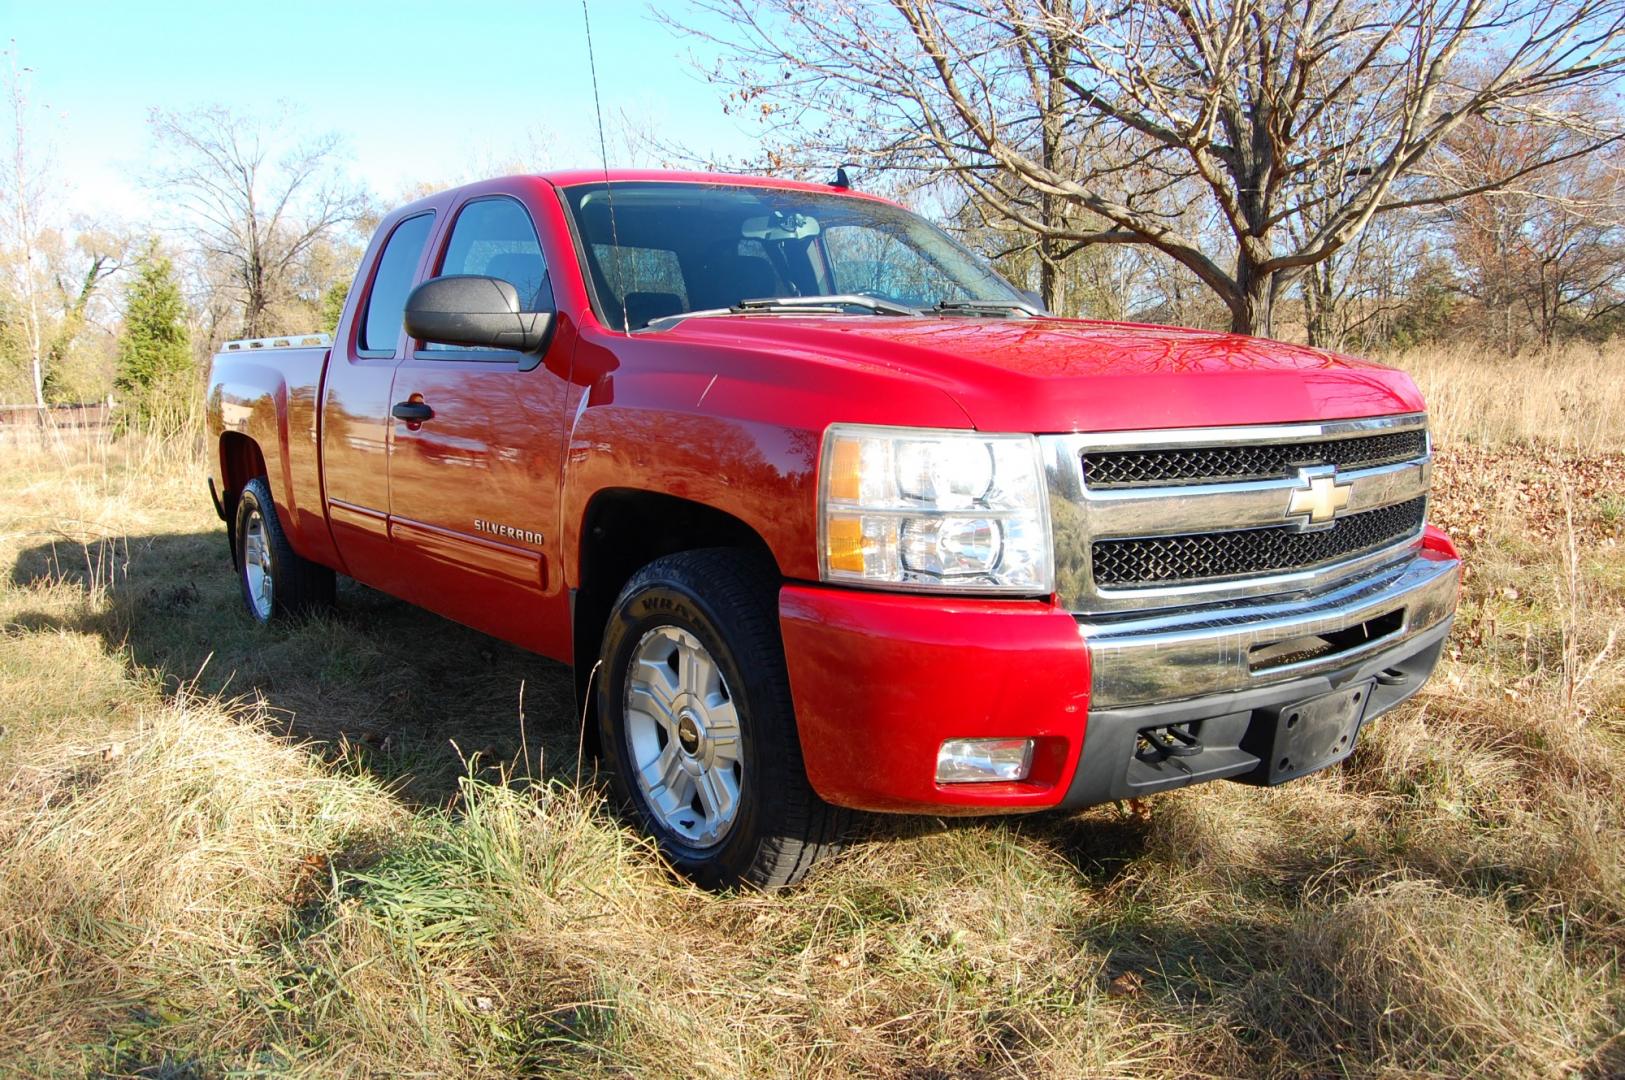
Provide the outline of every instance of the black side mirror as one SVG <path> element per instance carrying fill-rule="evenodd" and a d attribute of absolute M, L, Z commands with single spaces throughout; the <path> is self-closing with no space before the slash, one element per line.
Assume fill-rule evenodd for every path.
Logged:
<path fill-rule="evenodd" d="M 477 275 L 451 275 L 428 280 L 416 287 L 406 300 L 404 326 L 411 337 L 440 344 L 511 350 L 537 355 L 546 347 L 554 325 L 554 312 L 522 312 L 515 287 L 505 280 Z"/>

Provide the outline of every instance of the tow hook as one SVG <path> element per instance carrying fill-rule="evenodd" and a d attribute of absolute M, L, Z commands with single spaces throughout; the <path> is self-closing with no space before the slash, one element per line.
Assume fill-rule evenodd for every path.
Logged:
<path fill-rule="evenodd" d="M 1203 749 L 1201 742 L 1191 733 L 1189 724 L 1172 724 L 1157 728 L 1147 729 L 1139 734 L 1152 752 L 1157 754 L 1157 761 L 1172 757 L 1190 757 L 1201 753 Z"/>

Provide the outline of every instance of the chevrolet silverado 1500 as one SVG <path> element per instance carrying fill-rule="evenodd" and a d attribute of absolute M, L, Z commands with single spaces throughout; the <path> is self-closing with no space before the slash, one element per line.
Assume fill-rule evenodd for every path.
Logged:
<path fill-rule="evenodd" d="M 1346 758 L 1363 724 L 1415 692 L 1435 666 L 1457 602 L 1459 560 L 1450 540 L 1427 522 L 1431 449 L 1422 398 L 1404 373 L 1324 352 L 1229 334 L 1052 318 L 935 227 L 891 202 L 837 187 L 728 176 L 601 171 L 504 178 L 444 192 L 391 213 L 370 242 L 334 336 L 229 343 L 213 360 L 208 400 L 215 494 L 250 614 L 267 621 L 330 604 L 336 572 L 572 666 L 620 797 L 678 868 L 708 885 L 791 883 L 840 839 L 847 810 L 973 814 L 1079 807 L 1219 779 L 1275 785 Z"/>

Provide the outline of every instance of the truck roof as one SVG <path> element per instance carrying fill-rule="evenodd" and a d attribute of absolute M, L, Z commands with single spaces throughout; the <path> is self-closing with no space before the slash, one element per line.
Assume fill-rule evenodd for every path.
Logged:
<path fill-rule="evenodd" d="M 554 170 L 516 175 L 528 179 L 537 179 L 559 188 L 605 183 L 646 182 L 685 183 L 769 188 L 803 191 L 868 199 L 893 205 L 901 205 L 883 196 L 828 184 L 754 175 L 698 171 L 623 168 L 617 169 L 594 168 Z M 450 191 L 482 186 L 517 177 L 493 177 L 447 189 L 399 208 L 396 212 L 410 211 L 432 202 Z"/>
<path fill-rule="evenodd" d="M 558 187 L 565 187 L 608 182 L 674 182 L 785 189 L 863 197 L 885 202 L 891 201 L 881 196 L 827 183 L 818 183 L 755 175 L 696 171 L 650 169 L 607 169 L 599 168 L 549 171 L 535 174 Z"/>

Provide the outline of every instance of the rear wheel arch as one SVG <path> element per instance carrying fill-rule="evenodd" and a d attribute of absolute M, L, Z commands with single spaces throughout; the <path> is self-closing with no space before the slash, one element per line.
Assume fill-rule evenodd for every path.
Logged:
<path fill-rule="evenodd" d="M 333 606 L 336 578 L 333 570 L 303 558 L 289 544 L 273 500 L 267 479 L 262 475 L 250 479 L 238 493 L 234 518 L 233 551 L 245 607 L 256 621 L 263 623 L 311 614 Z"/>
<path fill-rule="evenodd" d="M 221 482 L 220 500 L 235 567 L 238 555 L 237 528 L 237 505 L 243 491 L 251 480 L 268 475 L 265 458 L 259 444 L 250 436 L 229 430 L 221 435 L 218 448 Z"/>
<path fill-rule="evenodd" d="M 224 490 L 223 495 L 229 499 L 234 499 L 252 479 L 267 474 L 265 457 L 258 443 L 250 436 L 237 432 L 228 431 L 221 435 L 219 443 L 220 467 Z"/>

